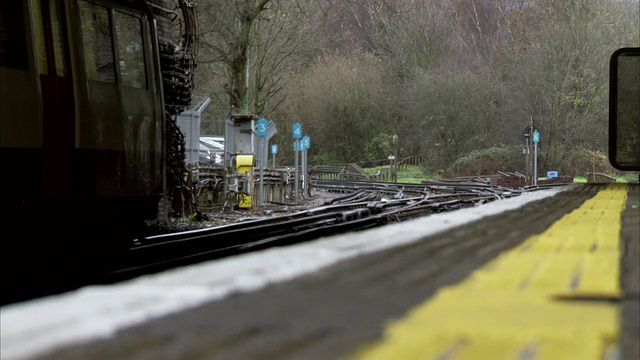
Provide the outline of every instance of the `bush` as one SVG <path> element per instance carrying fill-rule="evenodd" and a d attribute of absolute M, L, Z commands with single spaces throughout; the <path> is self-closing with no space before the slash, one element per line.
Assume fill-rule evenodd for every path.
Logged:
<path fill-rule="evenodd" d="M 595 171 L 597 173 L 615 174 L 615 170 L 610 164 L 606 155 L 599 151 L 589 150 L 582 148 L 569 149 L 565 148 L 555 152 L 561 154 L 561 157 L 555 161 L 542 162 L 541 166 L 549 169 L 558 171 L 562 174 L 568 176 L 584 176 Z"/>
<path fill-rule="evenodd" d="M 521 171 L 524 166 L 523 162 L 524 160 L 519 152 L 520 148 L 516 147 L 501 146 L 497 147 L 492 147 L 480 150 L 474 150 L 469 154 L 458 159 L 446 172 L 446 176 L 450 177 L 461 176 L 467 176 L 488 175 L 497 173 L 498 171 L 511 172 Z"/>

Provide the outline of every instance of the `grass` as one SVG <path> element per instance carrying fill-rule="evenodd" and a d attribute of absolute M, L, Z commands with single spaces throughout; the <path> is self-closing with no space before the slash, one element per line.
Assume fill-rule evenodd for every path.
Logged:
<path fill-rule="evenodd" d="M 434 177 L 425 174 L 419 166 L 405 166 L 398 169 L 398 182 L 405 183 L 419 183 L 423 180 L 429 179 Z"/>
<path fill-rule="evenodd" d="M 622 176 L 617 176 L 616 179 L 617 182 L 637 182 L 640 178 L 639 174 L 637 173 L 633 173 L 635 174 L 626 174 Z"/>
<path fill-rule="evenodd" d="M 397 182 L 402 183 L 419 183 L 423 180 L 430 179 L 434 179 L 434 176 L 432 175 L 425 174 L 419 166 L 403 166 L 398 169 Z M 369 175 L 373 175 L 379 172 L 384 173 L 390 170 L 390 166 L 381 166 L 377 167 L 367 168 L 362 169 L 365 173 Z"/>
<path fill-rule="evenodd" d="M 397 182 L 402 183 L 419 183 L 423 180 L 436 180 L 441 178 L 439 175 L 425 174 L 420 166 L 403 166 L 398 169 Z M 616 176 L 616 182 L 622 183 L 633 182 L 638 182 L 638 173 L 633 173 Z M 367 174 L 373 175 L 379 172 L 388 172 L 390 168 L 389 166 L 378 166 L 380 167 L 366 168 L 361 169 Z M 574 183 L 586 183 L 587 180 L 586 176 L 574 176 Z M 539 180 L 547 179 L 545 177 L 540 177 Z"/>
<path fill-rule="evenodd" d="M 638 174 L 624 174 L 626 175 L 616 176 L 616 182 L 618 183 L 622 183 L 637 182 L 638 180 Z M 583 176 L 577 176 L 575 177 L 574 178 L 574 183 L 586 183 L 587 181 L 587 177 Z"/>

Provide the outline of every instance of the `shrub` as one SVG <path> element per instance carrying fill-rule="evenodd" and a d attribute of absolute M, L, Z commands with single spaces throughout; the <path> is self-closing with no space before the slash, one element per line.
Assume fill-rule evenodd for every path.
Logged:
<path fill-rule="evenodd" d="M 496 174 L 498 171 L 509 172 L 521 171 L 524 166 L 522 156 L 517 156 L 519 148 L 515 147 L 501 146 L 492 147 L 480 150 L 474 150 L 470 153 L 458 159 L 447 171 L 447 176 L 470 176 Z"/>

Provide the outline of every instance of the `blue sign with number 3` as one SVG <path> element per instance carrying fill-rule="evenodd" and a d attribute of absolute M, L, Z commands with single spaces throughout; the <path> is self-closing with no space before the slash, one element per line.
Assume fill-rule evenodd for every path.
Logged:
<path fill-rule="evenodd" d="M 259 119 L 257 123 L 257 135 L 260 136 L 266 137 L 268 133 L 268 120 L 264 119 Z"/>

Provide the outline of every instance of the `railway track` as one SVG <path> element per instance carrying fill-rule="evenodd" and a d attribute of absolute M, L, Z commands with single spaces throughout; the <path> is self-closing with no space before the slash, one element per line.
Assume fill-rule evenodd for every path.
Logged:
<path fill-rule="evenodd" d="M 471 183 L 452 184 L 448 183 L 413 184 L 336 180 L 313 180 L 310 185 L 313 190 L 342 194 L 326 200 L 324 205 L 290 214 L 251 220 L 215 227 L 151 236 L 134 240 L 129 250 L 127 259 L 108 273 L 108 277 L 129 278 L 174 267 L 270 247 L 299 243 L 335 234 L 356 231 L 442 212 L 460 209 L 519 195 L 523 192 L 537 190 L 542 187 L 520 190 L 514 190 L 490 185 Z"/>
<path fill-rule="evenodd" d="M 452 211 L 518 195 L 548 187 L 541 187 L 517 190 L 476 183 L 443 183 L 413 184 L 336 180 L 313 180 L 310 185 L 314 192 L 331 192 L 334 196 L 328 197 L 323 205 L 282 215 L 271 215 L 214 227 L 151 235 L 124 241 L 130 245 L 121 252 L 106 254 L 100 264 L 84 263 L 78 267 L 57 273 L 33 273 L 14 289 L 10 296 L 3 297 L 3 304 L 39 298 L 73 290 L 89 285 L 101 284 L 106 285 L 174 268 L 262 249 L 299 243 L 337 234 L 357 231 L 443 212 Z"/>

